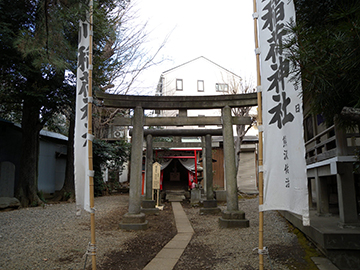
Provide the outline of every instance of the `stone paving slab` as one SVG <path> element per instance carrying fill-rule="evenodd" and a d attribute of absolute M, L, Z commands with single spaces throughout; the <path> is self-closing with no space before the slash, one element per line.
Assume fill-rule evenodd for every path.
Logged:
<path fill-rule="evenodd" d="M 180 248 L 185 249 L 189 242 L 189 241 L 173 240 L 171 241 L 167 244 L 166 244 L 164 248 L 171 249 L 175 249 Z"/>
<path fill-rule="evenodd" d="M 177 229 L 178 233 L 193 233 L 193 231 L 192 227 L 188 226 L 185 225 L 186 224 L 180 224 L 184 226 L 182 226 L 178 227 L 177 225 Z"/>
<path fill-rule="evenodd" d="M 170 241 L 187 241 L 189 242 L 191 240 L 193 233 L 179 233 L 179 231 L 177 235 L 175 235 L 175 237 Z"/>
<path fill-rule="evenodd" d="M 175 219 L 176 226 L 177 230 L 177 234 L 156 256 L 153 260 L 149 262 L 143 270 L 172 270 L 176 264 L 192 237 L 194 231 L 180 203 L 181 202 L 172 202 L 172 207 Z"/>
<path fill-rule="evenodd" d="M 178 260 L 179 259 L 173 259 L 167 258 L 169 259 L 159 258 L 155 257 L 143 270 L 158 270 L 173 269 L 176 264 Z"/>
<path fill-rule="evenodd" d="M 156 257 L 159 258 L 163 258 L 168 259 L 166 258 L 175 259 L 179 259 L 182 254 L 184 250 L 184 248 L 172 248 L 174 249 L 168 248 L 163 248 L 157 255 Z"/>

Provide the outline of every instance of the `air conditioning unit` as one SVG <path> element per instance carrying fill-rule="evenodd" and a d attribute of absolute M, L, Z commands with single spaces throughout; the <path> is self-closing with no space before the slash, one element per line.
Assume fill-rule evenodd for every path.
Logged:
<path fill-rule="evenodd" d="M 113 133 L 113 137 L 116 138 L 122 138 L 124 135 L 124 131 L 122 130 L 115 130 Z"/>

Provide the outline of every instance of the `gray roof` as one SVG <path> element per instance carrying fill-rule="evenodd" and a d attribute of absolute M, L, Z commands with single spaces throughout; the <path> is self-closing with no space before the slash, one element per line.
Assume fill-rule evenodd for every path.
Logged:
<path fill-rule="evenodd" d="M 164 74 L 180 67 L 188 64 L 199 59 L 204 59 L 211 63 L 232 74 L 235 76 L 240 77 L 240 76 L 225 68 L 212 61 L 207 58 L 203 56 L 199 56 L 201 57 L 198 57 L 194 59 L 177 66 L 163 72 L 161 73 Z"/>
<path fill-rule="evenodd" d="M 65 141 L 68 141 L 68 137 L 58 133 L 49 131 L 47 130 L 41 130 L 40 132 L 40 136 L 42 136 L 57 139 Z M 14 126 L 16 128 L 20 129 L 21 127 L 21 125 L 17 123 L 14 123 L 10 121 L 6 120 L 2 118 L 0 118 L 0 122 L 5 123 L 5 124 Z"/>
<path fill-rule="evenodd" d="M 42 136 L 48 137 L 61 140 L 68 141 L 68 137 L 61 134 L 45 130 L 41 130 L 40 133 L 41 137 Z"/>

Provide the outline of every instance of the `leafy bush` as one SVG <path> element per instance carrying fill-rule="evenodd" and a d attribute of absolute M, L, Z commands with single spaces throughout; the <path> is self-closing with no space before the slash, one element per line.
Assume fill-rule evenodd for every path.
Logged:
<path fill-rule="evenodd" d="M 95 196 L 101 196 L 106 188 L 103 178 L 102 168 L 106 167 L 110 170 L 121 172 L 123 169 L 123 164 L 128 161 L 129 157 L 130 144 L 123 140 L 115 141 L 112 142 L 95 139 L 93 142 L 93 165 L 95 173 L 94 178 L 94 190 Z"/>

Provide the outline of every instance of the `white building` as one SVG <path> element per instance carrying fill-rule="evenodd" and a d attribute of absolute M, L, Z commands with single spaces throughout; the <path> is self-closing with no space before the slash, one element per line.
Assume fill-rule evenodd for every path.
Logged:
<path fill-rule="evenodd" d="M 241 81 L 241 77 L 224 68 L 208 59 L 202 56 L 201 56 L 164 72 L 161 75 L 157 88 L 156 95 L 171 96 L 193 96 L 216 95 L 220 95 L 229 94 L 233 85 L 239 85 Z M 221 116 L 220 110 L 188 110 L 188 116 Z M 163 111 L 159 114 L 166 116 L 174 116 L 179 112 L 175 111 Z"/>

